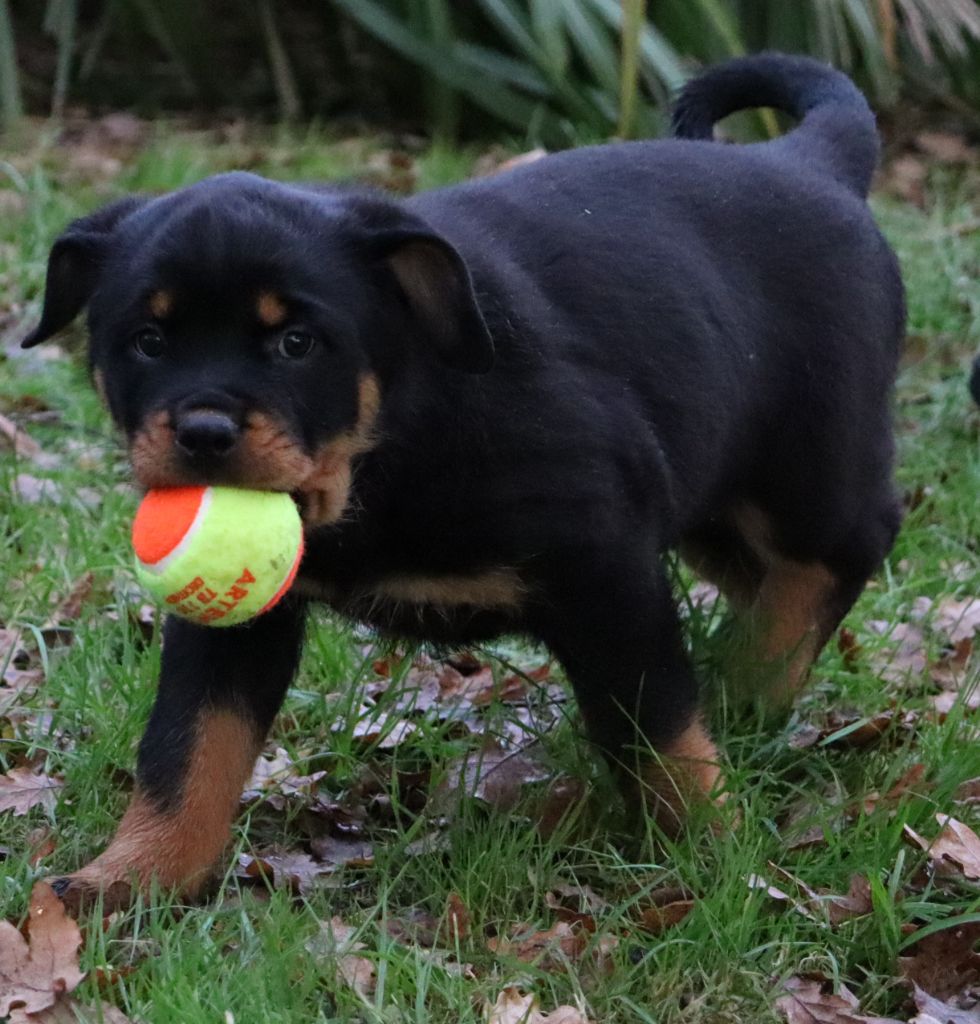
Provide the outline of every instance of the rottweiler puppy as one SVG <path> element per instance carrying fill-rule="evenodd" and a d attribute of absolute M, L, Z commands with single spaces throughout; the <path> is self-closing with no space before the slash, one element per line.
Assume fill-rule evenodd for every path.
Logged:
<path fill-rule="evenodd" d="M 753 623 L 755 669 L 776 702 L 792 699 L 811 663 L 891 547 L 901 516 L 893 487 L 890 397 L 904 325 L 903 290 L 896 261 L 864 201 L 879 152 L 874 117 L 847 77 L 811 59 L 765 54 L 721 65 L 685 87 L 675 108 L 675 139 L 606 145 L 559 153 L 502 174 L 398 201 L 365 191 L 277 183 L 244 173 L 222 174 L 165 196 L 126 198 L 69 225 L 50 251 L 42 319 L 23 344 L 39 344 L 87 308 L 93 378 L 126 438 L 136 481 L 147 489 L 208 482 L 294 494 L 305 518 L 307 551 L 295 589 L 276 609 L 245 626 L 213 630 L 172 618 L 165 623 L 159 692 L 139 750 L 137 790 L 114 839 L 100 857 L 57 885 L 72 903 L 103 889 L 114 902 L 155 879 L 193 896 L 221 856 L 244 784 L 298 664 L 308 602 L 321 601 L 386 633 L 455 645 L 522 633 L 546 644 L 568 672 L 590 736 L 622 777 L 624 794 L 670 827 L 692 799 L 717 797 L 722 788 L 718 753 L 699 716 L 698 693 L 663 559 L 675 547 Z M 729 146 L 711 141 L 713 123 L 737 109 L 775 107 L 800 119 L 795 131 L 759 145 Z"/>

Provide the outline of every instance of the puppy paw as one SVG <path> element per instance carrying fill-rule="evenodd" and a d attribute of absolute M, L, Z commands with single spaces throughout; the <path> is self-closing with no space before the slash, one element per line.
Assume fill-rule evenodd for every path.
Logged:
<path fill-rule="evenodd" d="M 81 912 L 97 905 L 101 899 L 101 904 L 104 914 L 129 906 L 135 895 L 134 887 L 128 882 L 123 880 L 110 880 L 98 877 L 87 876 L 84 871 L 75 874 L 52 879 L 50 883 L 53 890 L 69 912 L 76 916 Z"/>

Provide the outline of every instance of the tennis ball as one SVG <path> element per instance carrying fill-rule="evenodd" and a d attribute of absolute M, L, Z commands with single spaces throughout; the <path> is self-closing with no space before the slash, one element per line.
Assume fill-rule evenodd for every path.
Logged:
<path fill-rule="evenodd" d="M 138 510 L 131 530 L 138 579 L 166 610 L 201 625 L 228 626 L 242 623 L 271 609 L 290 588 L 303 555 L 303 532 L 299 513 L 291 498 L 283 493 L 204 486 L 149 490 Z"/>

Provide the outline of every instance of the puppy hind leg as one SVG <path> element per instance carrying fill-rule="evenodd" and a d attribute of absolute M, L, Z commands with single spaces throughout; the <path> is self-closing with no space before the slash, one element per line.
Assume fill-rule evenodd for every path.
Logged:
<path fill-rule="evenodd" d="M 787 708 L 805 684 L 813 662 L 862 592 L 869 578 L 878 568 L 893 543 L 900 520 L 897 505 L 890 494 L 877 504 L 869 503 L 870 512 L 848 530 L 842 531 L 837 543 L 826 546 L 819 558 L 787 558 L 770 539 L 771 532 L 760 530 L 757 515 L 751 530 L 752 543 L 767 567 L 757 593 L 745 616 L 748 640 L 740 667 L 744 689 L 746 676 L 754 676 L 753 692 L 778 712 Z"/>

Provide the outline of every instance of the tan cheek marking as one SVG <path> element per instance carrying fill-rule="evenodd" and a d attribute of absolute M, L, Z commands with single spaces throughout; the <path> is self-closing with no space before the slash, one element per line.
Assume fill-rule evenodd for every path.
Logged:
<path fill-rule="evenodd" d="M 699 718 L 695 718 L 685 730 L 670 742 L 659 746 L 656 752 L 657 757 L 646 766 L 643 772 L 643 793 L 648 811 L 664 831 L 669 834 L 678 832 L 687 815 L 687 809 L 694 803 L 705 803 L 713 798 L 717 800 L 721 781 L 721 773 L 717 748 Z"/>
<path fill-rule="evenodd" d="M 486 608 L 518 608 L 522 602 L 523 590 L 521 582 L 516 572 L 510 569 L 501 568 L 470 576 L 423 577 L 407 576 L 393 576 L 382 581 L 371 590 L 375 596 L 401 603 L 432 605 L 448 607 L 467 605 Z"/>
<path fill-rule="evenodd" d="M 151 293 L 148 304 L 151 315 L 158 319 L 163 319 L 167 317 L 172 313 L 174 304 L 174 297 L 171 291 L 165 289 L 161 289 Z"/>
<path fill-rule="evenodd" d="M 292 438 L 282 422 L 264 413 L 254 412 L 248 416 L 241 457 L 242 483 L 264 489 L 291 491 L 299 488 L 312 471 L 314 462 Z"/>
<path fill-rule="evenodd" d="M 337 521 L 347 508 L 352 477 L 352 462 L 355 457 L 371 449 L 377 442 L 375 429 L 381 403 L 380 386 L 373 374 L 364 374 L 358 382 L 358 417 L 354 427 L 349 431 L 325 444 L 315 456 L 313 470 L 301 488 L 307 498 L 303 516 L 310 525 L 326 525 Z"/>
<path fill-rule="evenodd" d="M 281 298 L 271 291 L 264 291 L 259 294 L 256 306 L 257 315 L 261 323 L 269 328 L 278 326 L 285 322 L 287 315 L 287 309 Z"/>
<path fill-rule="evenodd" d="M 241 792 L 255 763 L 261 743 L 252 725 L 230 711 L 210 711 L 200 724 L 178 808 L 162 814 L 149 799 L 137 791 L 113 839 L 104 853 L 71 877 L 73 882 L 105 889 L 118 883 L 135 883 L 145 891 L 154 879 L 163 887 L 178 887 L 188 897 L 196 893 L 218 860 L 229 838 L 232 823 L 237 814 Z"/>
<path fill-rule="evenodd" d="M 161 411 L 149 417 L 131 442 L 129 453 L 134 474 L 138 482 L 144 487 L 165 486 L 172 480 L 176 471 L 173 452 L 173 431 L 168 413 Z"/>

